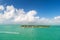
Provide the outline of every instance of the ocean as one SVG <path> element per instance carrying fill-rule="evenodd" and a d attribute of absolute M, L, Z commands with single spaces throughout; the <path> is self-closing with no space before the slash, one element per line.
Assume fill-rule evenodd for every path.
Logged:
<path fill-rule="evenodd" d="M 60 26 L 52 25 L 48 28 L 23 28 L 19 25 L 0 25 L 0 40 L 60 40 Z"/>

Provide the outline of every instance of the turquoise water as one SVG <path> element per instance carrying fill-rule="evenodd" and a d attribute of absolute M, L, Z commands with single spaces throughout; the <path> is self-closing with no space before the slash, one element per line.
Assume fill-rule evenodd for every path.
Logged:
<path fill-rule="evenodd" d="M 21 26 L 19 25 L 0 25 L 0 40 L 60 40 L 60 26 L 51 26 L 48 28 L 21 28 Z"/>

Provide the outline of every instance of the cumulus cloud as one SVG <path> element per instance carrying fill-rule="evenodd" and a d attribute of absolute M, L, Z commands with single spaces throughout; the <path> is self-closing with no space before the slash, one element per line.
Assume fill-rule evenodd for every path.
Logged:
<path fill-rule="evenodd" d="M 16 24 L 39 24 L 37 25 L 41 24 L 39 25 L 45 25 L 56 24 L 60 24 L 60 16 L 55 17 L 51 19 L 43 17 L 42 18 L 36 15 L 37 13 L 37 11 L 35 10 L 31 10 L 27 12 L 24 11 L 24 9 L 18 9 L 13 6 L 14 5 L 4 7 L 2 4 L 0 7 L 0 23 L 4 24 L 2 23 L 9 24 L 9 23 L 13 24 L 11 23 Z M 2 12 L 1 13 L 1 11 L 2 11 Z"/>
<path fill-rule="evenodd" d="M 4 10 L 4 8 L 1 4 L 0 6 L 0 10 Z"/>

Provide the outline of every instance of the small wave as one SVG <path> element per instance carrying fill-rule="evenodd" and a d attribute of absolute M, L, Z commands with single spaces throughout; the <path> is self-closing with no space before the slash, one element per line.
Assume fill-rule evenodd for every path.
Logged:
<path fill-rule="evenodd" d="M 0 31 L 0 33 L 4 33 L 11 34 L 21 34 L 18 32 L 12 32 L 4 31 Z"/>

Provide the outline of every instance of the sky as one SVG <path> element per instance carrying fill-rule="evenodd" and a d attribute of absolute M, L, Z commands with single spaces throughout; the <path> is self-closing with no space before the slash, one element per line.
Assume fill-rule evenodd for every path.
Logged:
<path fill-rule="evenodd" d="M 17 8 L 22 8 L 26 11 L 32 10 L 36 10 L 38 12 L 37 16 L 38 15 L 42 17 L 53 18 L 51 17 L 58 16 L 60 13 L 60 0 L 1 0 L 1 4 L 4 5 L 12 5 Z"/>
<path fill-rule="evenodd" d="M 41 26 L 41 24 L 45 25 L 52 24 L 60 24 L 60 0 L 0 0 L 0 23 L 1 23 L 5 24 L 3 23 L 8 24 L 12 23 L 21 24 L 40 24 Z"/>

